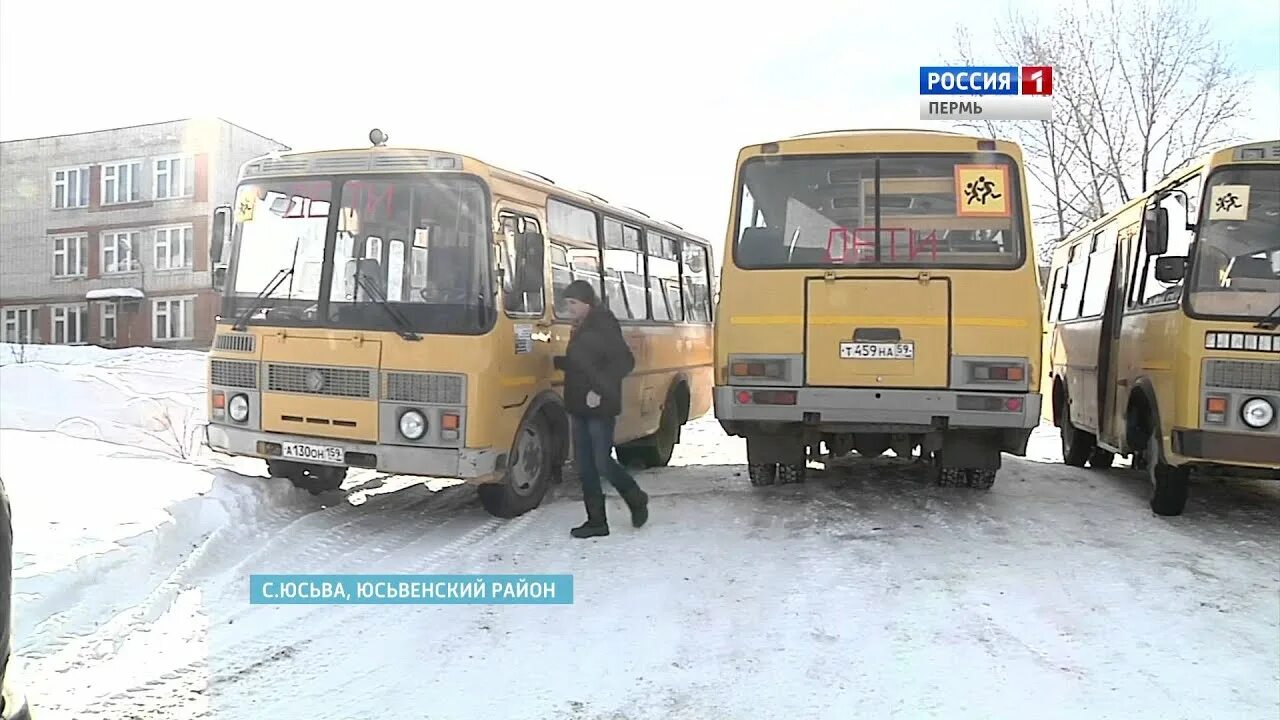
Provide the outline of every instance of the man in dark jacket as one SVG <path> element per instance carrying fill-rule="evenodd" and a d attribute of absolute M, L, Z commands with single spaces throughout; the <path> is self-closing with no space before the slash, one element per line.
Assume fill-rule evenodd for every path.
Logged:
<path fill-rule="evenodd" d="M 609 531 L 601 482 L 603 476 L 611 482 L 630 508 L 633 526 L 640 527 L 647 521 L 647 497 L 630 474 L 612 455 L 616 420 L 622 409 L 622 381 L 634 369 L 635 359 L 626 343 L 617 319 L 608 309 L 600 305 L 593 287 L 584 281 L 578 280 L 569 284 L 562 294 L 575 324 L 565 355 L 554 358 L 556 368 L 565 372 L 564 397 L 566 409 L 570 415 L 576 467 L 581 480 L 587 519 L 583 525 L 572 529 L 571 535 L 576 538 L 607 536 Z"/>

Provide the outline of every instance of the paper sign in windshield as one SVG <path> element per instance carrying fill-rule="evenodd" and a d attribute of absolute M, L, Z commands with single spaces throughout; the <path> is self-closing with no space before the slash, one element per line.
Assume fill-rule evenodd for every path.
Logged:
<path fill-rule="evenodd" d="M 1002 165 L 956 165 L 954 173 L 957 215 L 961 217 L 1009 217 L 1011 210 L 1009 202 L 1009 172 L 1007 167 Z"/>
<path fill-rule="evenodd" d="M 240 189 L 236 204 L 236 215 L 235 220 L 238 222 L 244 222 L 252 220 L 257 199 L 257 189 L 253 187 L 244 187 Z"/>
<path fill-rule="evenodd" d="M 1247 221 L 1250 189 L 1250 185 L 1217 185 L 1212 187 L 1210 202 L 1209 215 L 1209 220 Z"/>

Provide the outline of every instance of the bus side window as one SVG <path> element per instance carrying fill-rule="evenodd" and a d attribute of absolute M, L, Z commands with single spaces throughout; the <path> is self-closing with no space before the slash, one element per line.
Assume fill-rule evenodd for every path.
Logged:
<path fill-rule="evenodd" d="M 501 229 L 505 271 L 503 278 L 504 309 L 509 315 L 520 316 L 541 316 L 544 311 L 544 297 L 542 293 L 534 294 L 514 291 L 514 285 L 516 234 L 523 232 L 541 232 L 541 228 L 536 218 L 525 215 L 518 215 L 503 211 L 498 217 Z"/>

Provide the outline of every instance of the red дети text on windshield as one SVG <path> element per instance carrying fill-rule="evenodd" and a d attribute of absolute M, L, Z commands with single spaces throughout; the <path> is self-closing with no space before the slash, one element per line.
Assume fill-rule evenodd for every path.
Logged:
<path fill-rule="evenodd" d="M 876 228 L 872 227 L 847 228 L 843 227 L 833 227 L 829 231 L 826 253 L 826 262 L 839 264 L 847 262 L 852 248 L 852 262 L 874 261 L 876 257 Z M 926 234 L 911 228 L 880 228 L 881 236 L 888 234 L 888 262 L 898 261 L 900 254 L 910 261 L 916 260 L 924 250 L 928 251 L 930 260 L 937 261 L 937 237 L 936 230 L 931 230 Z M 899 235 L 905 235 L 906 243 L 906 253 L 900 253 Z M 881 262 L 886 259 L 882 255 Z"/>

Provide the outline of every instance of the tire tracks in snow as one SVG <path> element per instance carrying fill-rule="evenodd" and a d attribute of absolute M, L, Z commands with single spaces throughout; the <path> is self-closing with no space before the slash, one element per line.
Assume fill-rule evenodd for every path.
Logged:
<path fill-rule="evenodd" d="M 489 517 L 441 545 L 440 534 L 452 525 L 475 523 L 477 518 L 455 515 L 477 504 L 473 495 L 444 491 L 407 517 L 395 517 L 396 507 L 376 507 L 374 499 L 359 506 L 346 505 L 327 511 L 314 511 L 289 519 L 270 533 L 269 545 L 237 558 L 216 574 L 205 560 L 216 540 L 212 536 L 136 608 L 115 618 L 99 632 L 62 651 L 59 666 L 47 662 L 44 671 L 73 668 L 96 642 L 114 643 L 116 648 L 143 623 L 156 622 L 184 586 L 198 585 L 209 601 L 209 627 L 204 637 L 167 637 L 165 643 L 206 643 L 209 653 L 179 666 L 152 668 L 129 690 L 76 698 L 80 703 L 113 708 L 134 708 L 159 696 L 184 697 L 201 707 L 218 694 L 220 685 L 249 683 L 258 669 L 276 664 L 263 659 L 286 660 L 311 640 L 290 642 L 311 637 L 305 628 L 327 628 L 365 610 L 364 617 L 353 626 L 343 623 L 345 637 L 367 635 L 380 616 L 358 606 L 250 606 L 247 602 L 247 573 L 258 570 L 253 565 L 269 558 L 285 572 L 302 573 L 319 569 L 327 573 L 370 572 L 371 562 L 386 571 L 420 574 L 436 570 L 456 571 L 458 565 L 481 554 L 525 531 L 538 518 L 537 510 L 510 521 Z M 233 548 L 242 538 L 228 532 L 216 542 Z M 437 528 L 425 527 L 427 521 L 440 516 L 451 516 Z M 306 544 L 301 554 L 290 558 L 286 549 Z M 416 558 L 410 562 L 387 569 L 398 558 Z M 248 629 L 236 637 L 231 630 L 237 623 Z M 279 507 L 271 515 L 289 515 L 288 510 Z M 239 608 L 227 614 L 218 610 L 228 606 Z M 171 717 L 203 717 L 201 709 L 194 714 Z M 335 517 L 345 519 L 335 527 L 332 523 Z M 410 507 L 423 505 L 415 498 Z M 249 536 L 261 537 L 262 530 Z"/>

